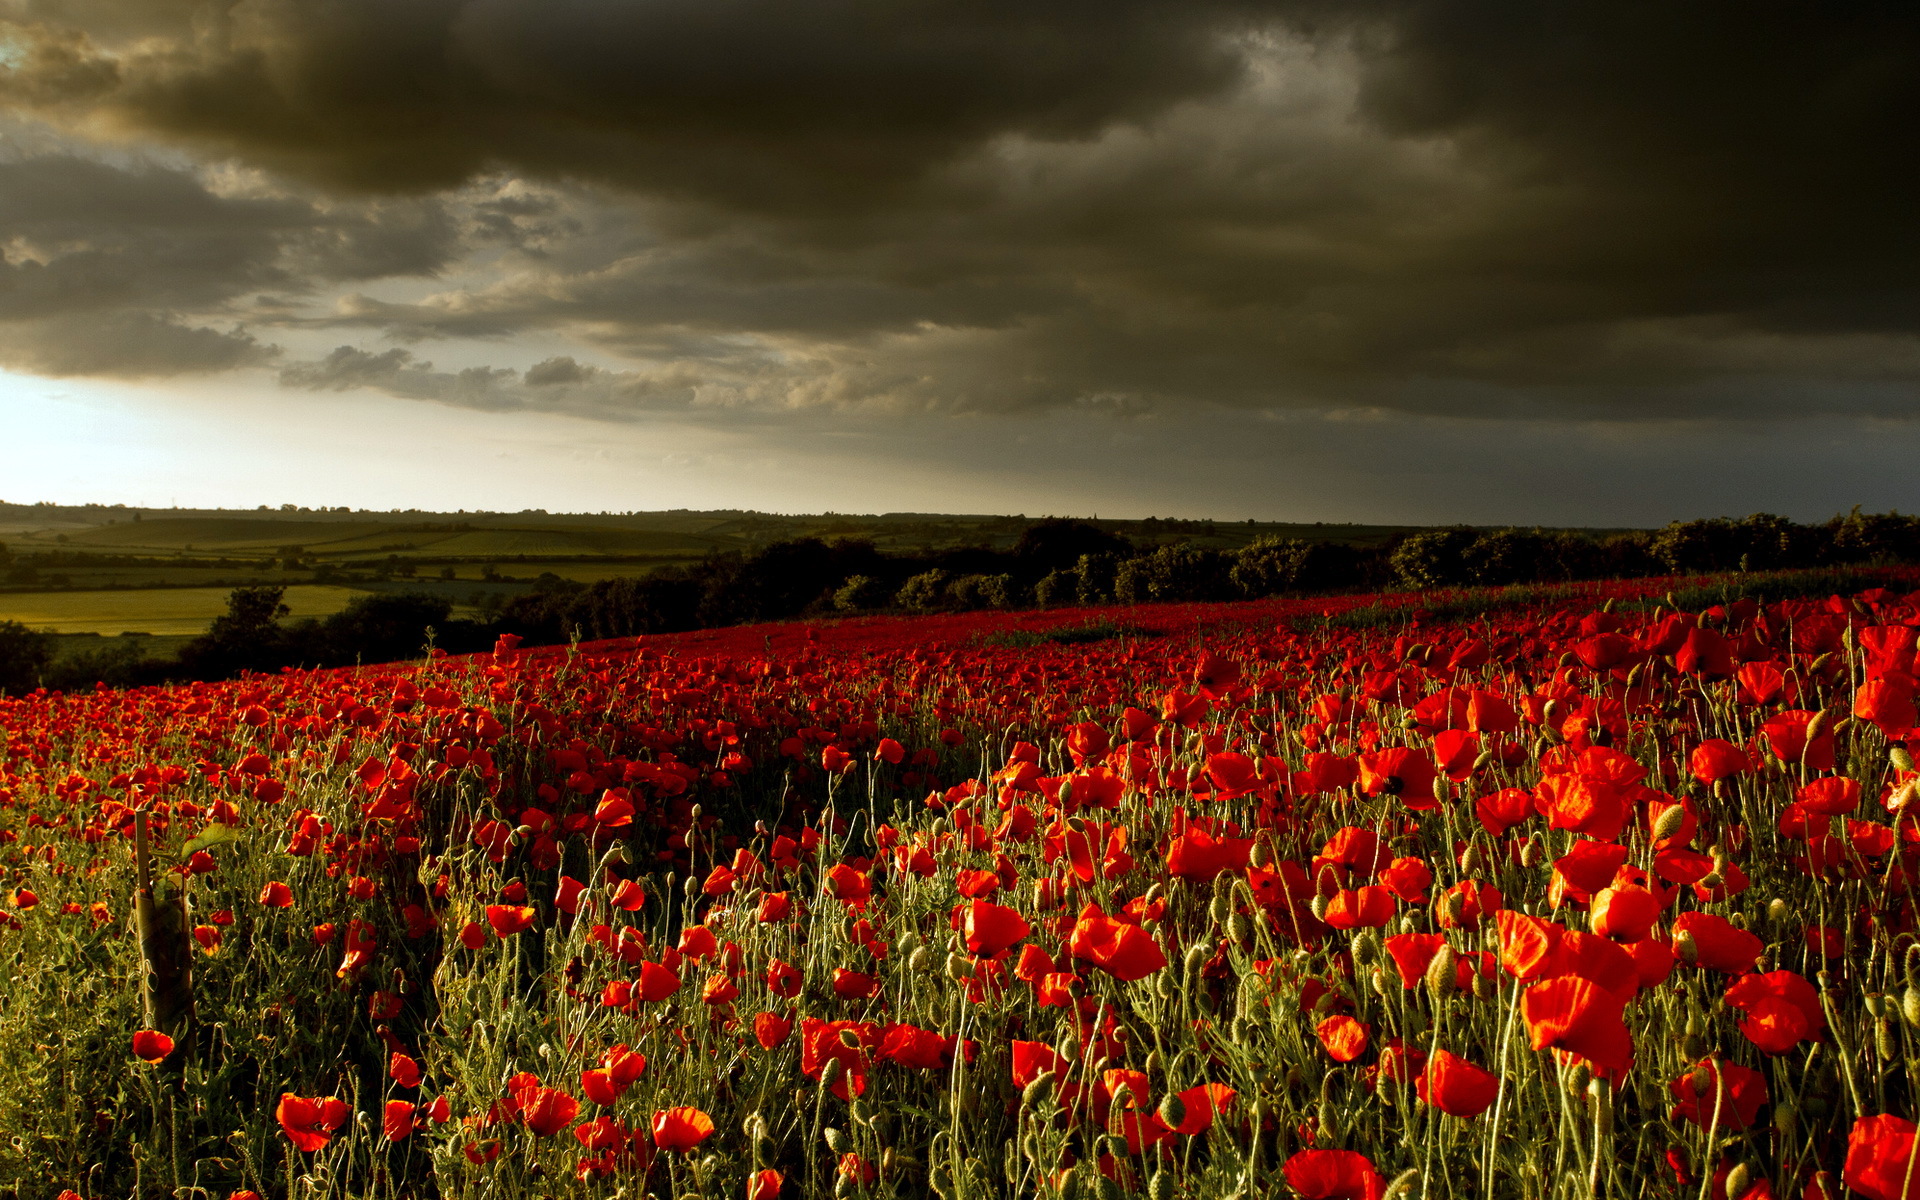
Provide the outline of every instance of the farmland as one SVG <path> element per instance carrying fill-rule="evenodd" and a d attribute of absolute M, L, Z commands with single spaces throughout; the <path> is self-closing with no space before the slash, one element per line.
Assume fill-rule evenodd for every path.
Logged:
<path fill-rule="evenodd" d="M 491 654 L 158 688 L 0 699 L 9 750 L 0 783 L 1 951 L 11 969 L 0 1025 L 0 1194 L 348 1196 L 1245 1196 L 1356 1197 L 1900 1196 L 1912 1174 L 1920 1049 L 1920 947 L 1914 910 L 1917 572 L 1899 569 L 1846 596 L 1743 580 L 1638 580 L 1504 594 L 1435 593 L 797 622 Z"/>

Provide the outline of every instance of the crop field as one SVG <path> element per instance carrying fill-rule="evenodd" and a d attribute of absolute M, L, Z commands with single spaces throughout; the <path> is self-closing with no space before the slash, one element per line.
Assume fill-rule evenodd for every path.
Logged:
<path fill-rule="evenodd" d="M 1211 1197 L 1759 1200 L 1920 1195 L 1920 949 L 1916 665 L 1920 572 L 1842 596 L 1672 578 L 1508 594 L 1407 594 L 781 624 L 475 656 L 153 689 L 0 699 L 0 965 L 0 1197 L 390 1198 Z"/>
<path fill-rule="evenodd" d="M 229 588 L 176 587 L 54 592 L 0 592 L 0 618 L 63 634 L 94 633 L 111 636 L 127 631 L 171 635 L 203 633 L 212 619 L 227 611 Z M 283 599 L 294 618 L 326 616 L 339 611 L 364 592 L 342 587 L 300 585 L 287 588 Z"/>

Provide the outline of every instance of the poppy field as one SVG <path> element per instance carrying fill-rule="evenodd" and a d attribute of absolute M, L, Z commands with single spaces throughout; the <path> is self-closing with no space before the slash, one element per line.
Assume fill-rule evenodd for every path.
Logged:
<path fill-rule="evenodd" d="M 0 698 L 0 1196 L 60 1198 L 801 1197 L 1455 1197 L 1920 1198 L 1919 714 L 1920 572 L 1894 571 L 1864 592 L 1775 598 L 1653 580 L 1581 585 L 1494 602 L 1414 595 L 797 623 L 483 654 L 169 687 Z"/>

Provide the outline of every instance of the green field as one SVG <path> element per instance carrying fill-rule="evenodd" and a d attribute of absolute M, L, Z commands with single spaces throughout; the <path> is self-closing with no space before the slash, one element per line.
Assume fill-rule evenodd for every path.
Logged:
<path fill-rule="evenodd" d="M 224 588 L 158 588 L 102 591 L 28 592 L 0 593 L 0 618 L 63 634 L 95 633 L 108 636 L 128 632 L 175 635 L 203 633 L 212 619 L 226 611 L 229 590 Z M 284 600 L 294 617 L 323 617 L 339 611 L 364 592 L 353 588 L 309 585 L 288 588 Z"/>

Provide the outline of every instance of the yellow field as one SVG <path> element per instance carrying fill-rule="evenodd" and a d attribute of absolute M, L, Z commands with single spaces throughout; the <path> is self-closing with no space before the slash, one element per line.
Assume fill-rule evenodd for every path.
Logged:
<path fill-rule="evenodd" d="M 157 634 L 193 634 L 204 632 L 210 620 L 226 611 L 229 587 L 14 593 L 0 593 L 0 619 L 18 621 L 34 628 L 63 633 L 97 633 L 110 636 L 129 631 Z M 337 612 L 365 591 L 341 587 L 304 585 L 287 588 L 284 600 L 294 617 L 321 617 Z"/>

